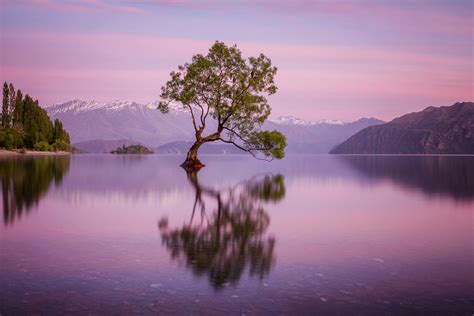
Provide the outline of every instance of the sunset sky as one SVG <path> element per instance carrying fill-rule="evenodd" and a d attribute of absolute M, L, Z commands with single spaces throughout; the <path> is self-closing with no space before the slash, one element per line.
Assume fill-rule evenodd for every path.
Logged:
<path fill-rule="evenodd" d="M 353 120 L 366 116 L 388 120 L 405 113 L 420 110 L 428 106 L 450 105 L 457 101 L 473 101 L 473 7 L 474 1 L 420 1 L 332 1 L 276 0 L 272 1 L 166 0 L 96 0 L 74 1 L 44 0 L 0 0 L 0 80 L 14 83 L 16 87 L 38 99 L 43 106 L 75 99 L 104 101 L 129 100 L 146 103 L 156 101 L 161 87 L 179 64 L 189 61 L 193 54 L 205 53 L 215 40 L 237 45 L 247 57 L 261 52 L 270 57 L 279 70 L 277 76 L 278 93 L 270 99 L 274 116 L 291 115 L 310 120 L 325 119 Z"/>

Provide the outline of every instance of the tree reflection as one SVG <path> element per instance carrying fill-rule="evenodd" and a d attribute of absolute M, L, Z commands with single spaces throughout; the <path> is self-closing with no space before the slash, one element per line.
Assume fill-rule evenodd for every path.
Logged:
<path fill-rule="evenodd" d="M 195 199 L 189 223 L 180 228 L 171 229 L 168 224 L 168 220 L 165 216 L 158 223 L 163 243 L 170 252 L 173 259 L 182 261 L 198 276 L 206 275 L 215 289 L 219 289 L 228 284 L 237 283 L 244 271 L 248 268 L 249 274 L 261 278 L 268 274 L 274 259 L 274 252 L 275 238 L 264 236 L 270 222 L 270 217 L 264 209 L 263 204 L 271 202 L 276 203 L 282 200 L 285 195 L 284 177 L 280 175 L 266 175 L 248 180 L 226 190 L 218 190 L 203 186 L 199 183 L 197 172 L 188 172 L 187 176 L 195 191 Z M 217 205 L 209 218 L 206 212 L 206 204 L 210 200 Z M 197 211 L 200 215 L 200 220 L 195 220 Z"/>
<path fill-rule="evenodd" d="M 46 156 L 42 157 L 19 157 L 0 159 L 0 174 L 2 193 L 3 218 L 5 225 L 13 224 L 14 220 L 21 217 L 23 213 L 27 213 L 33 206 L 37 205 L 40 199 L 48 192 L 50 185 L 54 182 L 57 187 L 60 184 L 64 176 L 69 171 L 70 160 L 69 156 L 63 156 L 59 157 L 51 156 Z"/>

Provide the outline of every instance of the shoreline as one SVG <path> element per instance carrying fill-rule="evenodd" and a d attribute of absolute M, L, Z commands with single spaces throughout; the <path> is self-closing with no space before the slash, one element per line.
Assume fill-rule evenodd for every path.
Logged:
<path fill-rule="evenodd" d="M 27 151 L 22 153 L 18 150 L 10 150 L 0 149 L 0 157 L 7 156 L 37 156 L 58 155 L 71 155 L 71 153 L 69 152 L 61 151 L 53 152 L 45 151 L 41 151 L 25 150 Z"/>

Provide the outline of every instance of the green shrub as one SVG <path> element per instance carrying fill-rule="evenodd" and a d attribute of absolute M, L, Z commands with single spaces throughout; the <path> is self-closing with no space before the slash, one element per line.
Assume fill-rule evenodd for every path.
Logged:
<path fill-rule="evenodd" d="M 5 136 L 4 141 L 4 145 L 7 150 L 10 150 L 14 148 L 14 138 L 12 134 L 8 133 Z"/>
<path fill-rule="evenodd" d="M 4 130 L 0 131 L 0 147 L 3 147 L 9 150 L 20 147 L 23 145 L 22 137 L 21 133 L 20 133 L 12 128 L 11 128 Z"/>
<path fill-rule="evenodd" d="M 53 143 L 52 147 L 54 151 L 64 151 L 68 152 L 71 151 L 71 145 L 66 142 L 67 141 L 61 140 L 57 140 Z"/>
<path fill-rule="evenodd" d="M 34 144 L 34 150 L 37 151 L 51 151 L 52 149 L 51 145 L 49 143 L 42 141 Z"/>

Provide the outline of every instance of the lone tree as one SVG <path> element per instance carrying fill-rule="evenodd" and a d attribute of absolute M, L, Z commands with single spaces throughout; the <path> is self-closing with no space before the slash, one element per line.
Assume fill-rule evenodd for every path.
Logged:
<path fill-rule="evenodd" d="M 179 66 L 177 71 L 170 72 L 171 79 L 162 88 L 158 108 L 162 113 L 167 113 L 171 102 L 179 103 L 190 112 L 195 133 L 195 141 L 187 153 L 187 157 L 182 166 L 187 169 L 198 169 L 204 166 L 198 159 L 198 151 L 201 145 L 208 142 L 220 141 L 231 144 L 242 150 L 251 153 L 255 158 L 269 160 L 283 158 L 286 145 L 286 139 L 284 135 L 276 130 L 270 131 L 259 130 L 272 111 L 266 97 L 273 94 L 278 90 L 273 80 L 278 68 L 272 66 L 270 59 L 262 54 L 257 57 L 251 57 L 246 60 L 242 58 L 240 50 L 235 46 L 229 47 L 217 40 L 205 56 L 200 54 L 193 56 L 192 62 Z"/>

